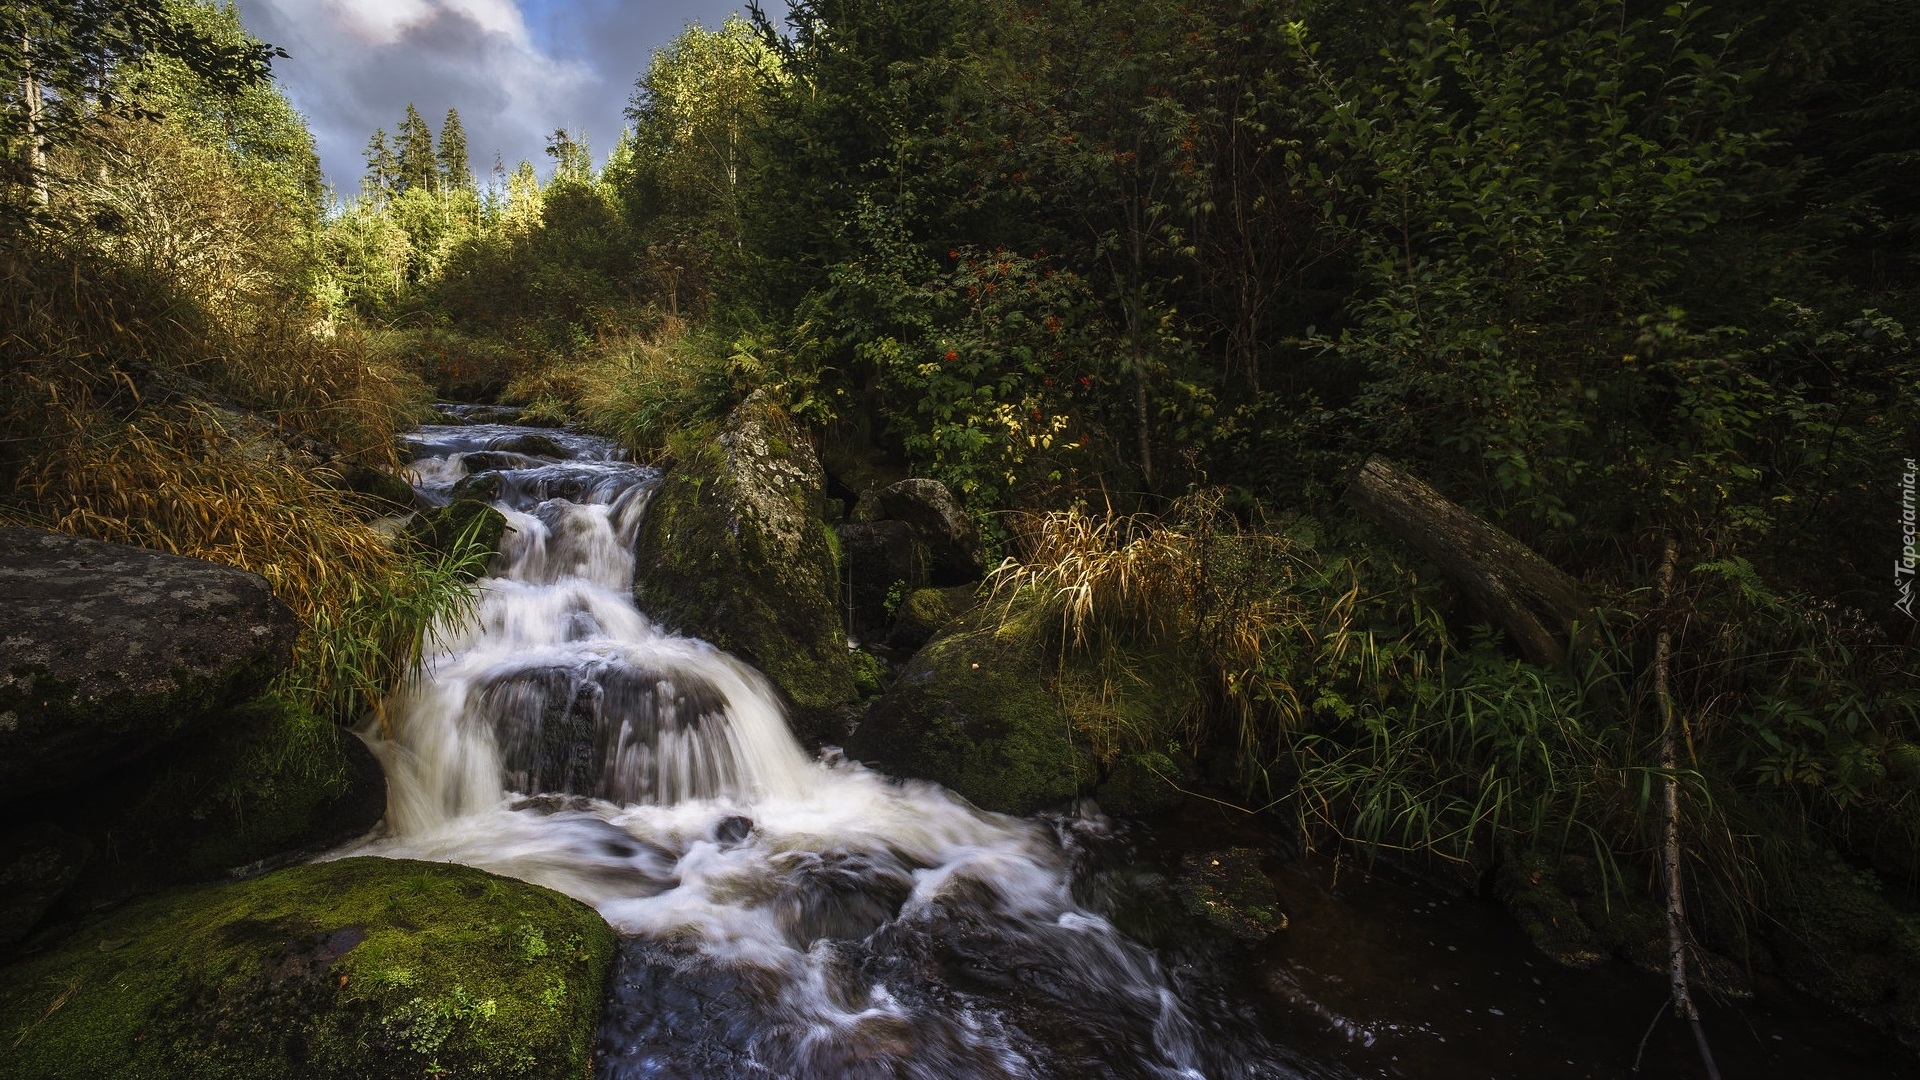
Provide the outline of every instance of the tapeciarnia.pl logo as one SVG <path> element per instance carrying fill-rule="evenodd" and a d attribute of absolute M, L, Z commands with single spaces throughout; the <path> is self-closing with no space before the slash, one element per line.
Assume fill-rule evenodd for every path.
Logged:
<path fill-rule="evenodd" d="M 1895 607 L 1911 618 L 1915 618 L 1914 603 L 1914 582 L 1917 566 L 1920 566 L 1920 552 L 1917 548 L 1916 535 L 1916 473 L 1920 473 L 1915 460 L 1910 458 L 1904 460 L 1904 471 L 1901 477 L 1901 549 L 1894 565 L 1894 574 L 1896 590 Z"/>

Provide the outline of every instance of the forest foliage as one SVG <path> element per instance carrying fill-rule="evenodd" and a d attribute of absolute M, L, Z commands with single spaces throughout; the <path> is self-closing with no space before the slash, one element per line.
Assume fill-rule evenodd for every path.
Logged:
<path fill-rule="evenodd" d="M 305 130 L 257 70 L 271 57 L 214 8 L 175 2 L 161 25 L 105 0 L 28 6 L 81 12 L 42 128 L 3 128 L 15 236 L 10 302 L 44 307 L 9 324 L 136 328 L 128 342 L 11 337 L 30 362 L 9 385 L 11 417 L 50 416 L 38 373 L 62 356 L 85 381 L 83 426 L 124 422 L 109 353 L 198 378 L 348 451 L 377 457 L 416 378 L 454 396 L 506 396 L 665 453 L 672 432 L 764 387 L 818 433 L 947 483 L 1011 558 L 995 596 L 1056 655 L 1176 655 L 1202 694 L 1173 726 L 1082 731 L 1105 754 L 1137 753 L 1254 805 L 1290 809 L 1313 836 L 1425 853 L 1481 871 L 1515 852 L 1596 852 L 1620 889 L 1651 866 L 1657 731 L 1647 675 L 1660 630 L 1674 637 L 1689 853 L 1706 881 L 1748 904 L 1830 849 L 1920 898 L 1920 625 L 1898 607 L 1901 489 L 1920 429 L 1920 194 L 1920 25 L 1908 0 L 1772 0 L 1739 6 L 1606 0 L 1240 0 L 1098 4 L 1082 0 L 812 0 L 686 32 L 651 57 L 602 166 L 580 131 L 554 130 L 545 161 L 473 174 L 457 111 L 434 131 L 417 107 L 371 137 L 361 191 L 323 210 Z M 1435 568 L 1340 501 L 1354 469 L 1388 457 L 1578 577 L 1596 605 L 1562 670 L 1525 663 Z M 54 519 L 49 453 L 6 450 L 12 512 Z M 53 280 L 77 267 L 109 295 L 134 307 L 57 311 Z M 1653 569 L 1668 538 L 1682 554 L 1682 584 L 1660 604 Z M 102 39 L 126 58 L 105 85 L 87 65 Z M 247 366 L 272 343 L 302 362 Z M 20 74 L 12 26 L 0 65 Z"/>

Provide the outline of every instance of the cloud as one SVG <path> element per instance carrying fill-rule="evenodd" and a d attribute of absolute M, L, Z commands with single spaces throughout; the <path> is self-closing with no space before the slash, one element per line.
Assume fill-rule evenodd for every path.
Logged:
<path fill-rule="evenodd" d="M 654 49 L 667 43 L 691 21 L 715 27 L 740 0 L 679 0 L 671 3 L 592 0 L 239 0 L 242 19 L 251 32 L 291 54 L 274 65 L 277 77 L 314 132 L 324 174 L 343 196 L 355 193 L 364 167 L 363 150 L 376 127 L 392 133 L 411 101 L 436 128 L 450 106 L 460 111 L 475 171 L 483 176 L 497 158 L 509 169 L 524 157 L 544 167 L 545 136 L 558 126 L 586 132 L 601 158 L 617 137 L 634 81 Z"/>

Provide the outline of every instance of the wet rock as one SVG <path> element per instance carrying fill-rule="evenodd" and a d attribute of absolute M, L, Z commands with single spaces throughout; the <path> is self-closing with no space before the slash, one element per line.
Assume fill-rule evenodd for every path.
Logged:
<path fill-rule="evenodd" d="M 753 819 L 740 815 L 731 815 L 719 822 L 715 829 L 715 840 L 722 844 L 735 844 L 745 839 L 752 831 L 754 824 Z"/>
<path fill-rule="evenodd" d="M 465 476 L 455 483 L 450 492 L 453 501 L 473 500 L 489 504 L 500 499 L 505 481 L 503 474 L 498 471 L 484 471 Z"/>
<path fill-rule="evenodd" d="M 361 858 L 288 869 L 243 882 L 156 896 L 92 920 L 58 939 L 37 939 L 29 956 L 0 973 L 0 1029 L 10 1034 L 0 1051 L 0 1072 L 9 1076 L 111 1080 L 158 1077 L 414 1080 L 428 1075 L 573 1079 L 587 1074 L 614 934 L 592 909 L 549 890 L 457 865 Z"/>
<path fill-rule="evenodd" d="M 1071 800 L 1092 777 L 1093 766 L 1085 751 L 1069 737 L 1069 722 L 1048 688 L 1048 674 L 1040 653 L 1015 634 L 1001 631 L 989 617 L 962 619 L 912 657 L 888 691 L 872 705 L 844 746 L 850 756 L 896 776 L 929 779 L 945 785 L 984 809 L 1023 814 Z"/>
<path fill-rule="evenodd" d="M 565 447 L 552 437 L 535 433 L 527 433 L 491 441 L 487 446 L 488 451 L 565 460 L 570 460 L 573 456 Z"/>
<path fill-rule="evenodd" d="M 651 501 L 636 544 L 635 600 L 640 609 L 660 622 L 741 656 L 764 672 L 795 707 L 796 732 L 805 740 L 821 735 L 834 708 L 858 696 L 836 596 L 838 579 L 831 542 L 819 515 L 824 477 L 804 434 L 761 392 L 734 409 L 710 440 L 686 453 Z"/>
<path fill-rule="evenodd" d="M 40 920 L 75 883 L 91 853 L 92 845 L 82 838 L 48 823 L 37 823 L 0 838 L 0 954 L 27 936 Z"/>
<path fill-rule="evenodd" d="M 0 607 L 5 607 L 4 670 L 0 670 L 0 801 L 91 777 L 191 731 L 226 708 L 255 695 L 288 664 L 298 624 L 259 576 L 219 564 L 28 529 L 0 528 Z"/>
<path fill-rule="evenodd" d="M 977 528 L 944 484 L 929 478 L 909 478 L 878 491 L 876 498 L 880 519 L 903 521 L 913 530 L 914 538 L 926 547 L 931 584 L 956 585 L 979 581 L 986 571 L 985 551 Z"/>
<path fill-rule="evenodd" d="M 1273 932 L 1286 929 L 1288 922 L 1272 882 L 1260 866 L 1266 852 L 1257 849 L 1238 847 L 1183 855 L 1174 889 L 1188 912 L 1222 931 L 1244 941 L 1260 941 Z"/>
<path fill-rule="evenodd" d="M 892 610 L 903 602 L 907 592 L 927 584 L 927 560 L 924 548 L 916 540 L 910 527 L 900 521 L 844 522 L 834 528 L 839 540 L 842 581 L 848 595 L 854 630 L 864 640 L 883 631 L 891 620 Z"/>
<path fill-rule="evenodd" d="M 445 506 L 421 512 L 408 526 L 407 533 L 416 543 L 444 557 L 456 553 L 463 539 L 481 551 L 498 554 L 507 526 L 506 519 L 498 510 L 476 498 L 462 496 Z M 485 571 L 485 561 L 472 570 L 476 575 Z"/>

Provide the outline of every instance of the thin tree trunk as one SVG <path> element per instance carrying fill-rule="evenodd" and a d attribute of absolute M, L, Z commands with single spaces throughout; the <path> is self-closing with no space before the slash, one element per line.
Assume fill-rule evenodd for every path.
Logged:
<path fill-rule="evenodd" d="M 1663 775 L 1661 799 L 1662 832 L 1661 861 L 1666 887 L 1666 912 L 1671 1000 L 1676 1013 L 1689 1022 L 1709 1078 L 1718 1080 L 1719 1075 L 1691 992 L 1687 971 L 1688 932 L 1686 928 L 1679 829 L 1678 725 L 1670 691 L 1671 629 L 1666 623 L 1673 594 L 1674 576 L 1678 558 L 1676 541 L 1670 536 L 1665 541 L 1658 579 L 1658 603 L 1663 624 L 1657 636 L 1654 663 L 1655 692 L 1661 719 L 1661 767 Z"/>
<path fill-rule="evenodd" d="M 43 98 L 33 60 L 31 35 L 23 34 L 21 45 L 26 68 L 23 78 L 23 92 L 26 115 L 25 147 L 28 184 L 38 202 L 44 205 L 50 200 L 45 178 L 46 161 L 42 140 L 43 116 Z"/>

